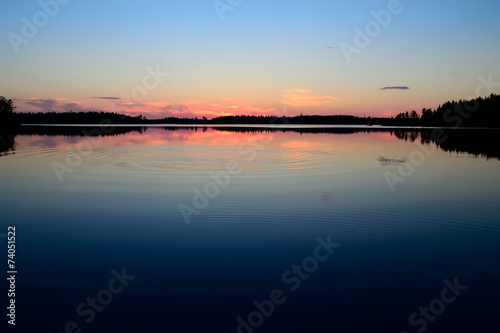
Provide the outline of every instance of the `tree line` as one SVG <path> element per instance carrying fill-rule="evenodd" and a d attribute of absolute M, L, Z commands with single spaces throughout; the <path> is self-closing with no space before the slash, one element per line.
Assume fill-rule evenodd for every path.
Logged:
<path fill-rule="evenodd" d="M 460 127 L 500 127 L 500 95 L 491 94 L 490 96 L 485 98 L 481 97 L 466 101 L 462 100 L 456 101 L 448 101 L 434 110 L 424 108 L 419 115 L 415 110 L 398 114 L 394 119 L 397 123 L 418 126 Z"/>
<path fill-rule="evenodd" d="M 349 115 L 304 115 L 285 117 L 254 115 L 241 115 L 217 117 L 209 120 L 205 117 L 199 118 L 184 118 L 168 117 L 160 119 L 148 119 L 142 115 L 136 116 L 125 115 L 112 112 L 95 111 L 79 112 L 61 112 L 29 113 L 13 112 L 15 108 L 13 101 L 0 96 L 0 128 L 15 127 L 21 124 L 134 124 L 142 125 L 153 124 L 181 124 L 206 125 L 243 124 L 282 125 L 286 124 L 295 125 L 302 124 L 335 125 L 373 125 L 396 126 L 426 126 L 449 127 L 500 127 L 500 95 L 491 95 L 484 98 L 480 97 L 470 100 L 449 101 L 441 105 L 435 110 L 425 108 L 419 113 L 415 110 L 403 112 L 394 117 L 360 117 Z"/>

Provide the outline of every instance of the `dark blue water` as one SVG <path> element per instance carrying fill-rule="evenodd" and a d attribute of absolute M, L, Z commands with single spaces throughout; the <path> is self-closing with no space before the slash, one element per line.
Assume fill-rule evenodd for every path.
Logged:
<path fill-rule="evenodd" d="M 141 133 L 129 133 L 92 142 L 75 167 L 58 179 L 53 167 L 56 161 L 68 167 L 68 155 L 78 158 L 76 145 L 90 139 L 83 137 L 18 136 L 15 153 L 0 157 L 2 233 L 11 225 L 16 225 L 16 329 L 20 332 L 78 332 L 157 332 L 482 332 L 498 330 L 500 261 L 499 164 L 498 158 L 443 150 L 419 141 L 403 140 L 387 132 L 329 133 L 263 132 L 192 131 L 188 129 L 167 132 L 160 128 Z M 386 171 L 398 175 L 401 167 L 409 165 L 415 150 L 432 146 L 435 148 L 405 181 L 396 184 L 394 193 L 385 178 Z M 178 207 L 183 204 L 199 212 L 189 216 L 189 225 Z M 209 191 L 195 208 L 193 199 L 208 186 Z M 219 187 L 209 172 L 222 174 Z M 233 176 L 228 173 L 228 163 L 239 168 Z"/>

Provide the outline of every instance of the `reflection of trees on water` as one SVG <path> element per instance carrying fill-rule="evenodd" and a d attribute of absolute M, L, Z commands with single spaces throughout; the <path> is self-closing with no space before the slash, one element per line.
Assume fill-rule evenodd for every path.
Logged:
<path fill-rule="evenodd" d="M 413 142 L 417 140 L 421 133 L 420 131 L 391 131 L 391 134 L 401 140 Z"/>
<path fill-rule="evenodd" d="M 500 159 L 500 130 L 490 130 L 486 129 L 474 130 L 445 130 L 437 129 L 439 135 L 433 135 L 433 130 L 424 129 L 426 130 L 391 130 L 391 134 L 401 140 L 413 142 L 419 140 L 423 144 L 435 144 L 441 149 L 446 152 L 467 153 L 476 156 L 480 156 L 490 158 L 496 158 Z M 444 138 L 442 140 L 435 138 Z"/>
<path fill-rule="evenodd" d="M 214 128 L 218 130 L 247 133 L 286 132 L 297 132 L 303 134 L 335 134 L 340 135 L 360 133 L 387 132 L 399 139 L 410 142 L 414 142 L 418 140 L 423 144 L 435 144 L 441 149 L 448 152 L 467 153 L 477 156 L 500 159 L 500 130 L 483 129 L 473 130 L 451 129 L 437 129 L 435 130 L 445 134 L 433 135 L 434 129 L 389 129 L 381 127 L 377 128 L 289 128 L 276 126 L 271 128 L 222 127 Z M 444 137 L 447 139 L 442 142 L 436 142 L 435 137 Z M 392 161 L 386 161 L 384 160 L 380 162 L 393 163 L 400 163 L 400 160 Z"/>
<path fill-rule="evenodd" d="M 5 156 L 11 154 L 14 150 L 15 152 L 15 144 L 16 146 L 15 139 L 15 135 L 13 134 L 1 134 L 0 132 L 0 156 Z"/>
<path fill-rule="evenodd" d="M 132 132 L 144 133 L 147 129 L 147 127 L 118 127 L 110 128 L 102 127 L 52 126 L 22 126 L 12 130 L 8 130 L 4 129 L 0 130 L 0 156 L 5 156 L 11 154 L 15 149 L 16 144 L 15 139 L 17 135 L 26 135 L 31 136 L 35 135 L 46 136 L 86 137 L 89 136 L 114 136 L 121 135 Z"/>
<path fill-rule="evenodd" d="M 39 135 L 56 136 L 58 135 L 74 137 L 101 136 L 115 136 L 125 134 L 131 132 L 135 132 L 142 133 L 147 131 L 148 127 L 136 126 L 110 126 L 108 127 L 104 126 L 100 127 L 92 126 L 22 126 L 17 129 L 15 133 L 17 135 Z"/>
<path fill-rule="evenodd" d="M 346 135 L 360 133 L 387 132 L 399 139 L 410 142 L 419 141 L 423 144 L 434 144 L 441 149 L 448 152 L 465 153 L 490 158 L 500 158 L 500 130 L 480 129 L 482 130 L 436 129 L 445 133 L 436 137 L 446 137 L 444 141 L 437 143 L 432 129 L 389 129 L 381 127 L 377 128 L 291 128 L 277 126 L 269 128 L 247 127 L 235 127 L 221 126 L 212 128 L 216 130 L 243 133 L 261 133 L 294 132 L 302 134 L 321 134 Z M 82 127 L 22 126 L 13 133 L 0 133 L 0 156 L 10 154 L 15 148 L 15 135 L 35 135 L 81 137 L 90 136 L 114 136 L 123 135 L 131 132 L 142 133 L 147 131 L 148 127 L 137 126 L 131 127 L 114 127 L 110 132 L 98 127 Z M 193 126 L 183 127 L 178 126 L 174 127 L 159 127 L 166 131 L 207 131 L 208 127 L 197 127 Z M 400 161 L 384 161 L 388 163 Z"/>

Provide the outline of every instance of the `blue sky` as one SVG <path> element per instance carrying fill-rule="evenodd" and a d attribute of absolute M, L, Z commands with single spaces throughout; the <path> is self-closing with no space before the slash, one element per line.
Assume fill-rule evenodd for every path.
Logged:
<path fill-rule="evenodd" d="M 369 45 L 347 60 L 341 47 L 342 43 L 355 46 L 355 26 L 364 31 L 367 24 L 374 19 L 371 13 L 387 9 L 391 1 L 284 1 L 242 0 L 238 6 L 231 6 L 228 0 L 219 1 L 233 10 L 224 12 L 222 22 L 211 0 L 171 1 L 116 1 L 72 0 L 59 6 L 58 12 L 48 20 L 26 44 L 20 43 L 16 54 L 9 37 L 9 32 L 23 37 L 23 16 L 33 23 L 33 16 L 43 10 L 37 0 L 4 3 L 4 17 L 0 25 L 0 95 L 14 99 L 19 111 L 64 111 L 68 108 L 85 110 L 92 109 L 113 110 L 134 114 L 145 114 L 151 117 L 238 114 L 326 114 L 393 115 L 406 110 L 433 107 L 446 100 L 473 97 L 479 76 L 491 76 L 500 82 L 500 47 L 498 41 L 500 5 L 497 1 L 438 1 L 412 0 L 400 1 L 400 12 L 391 16 L 391 21 L 371 38 Z M 143 98 L 122 99 L 137 87 L 142 87 L 148 68 L 167 73 Z M 408 86 L 407 90 L 379 90 L 388 86 Z M 91 97 L 110 97 L 114 99 L 97 99 Z M 41 3 L 55 4 L 54 0 Z"/>

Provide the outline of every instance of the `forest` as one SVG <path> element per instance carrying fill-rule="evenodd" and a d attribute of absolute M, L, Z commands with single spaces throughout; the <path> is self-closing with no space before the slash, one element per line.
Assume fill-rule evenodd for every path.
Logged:
<path fill-rule="evenodd" d="M 64 112 L 47 112 L 43 113 L 21 112 L 14 112 L 15 107 L 12 100 L 8 100 L 4 97 L 0 97 L 0 129 L 14 129 L 23 124 L 84 124 L 88 125 L 127 124 L 145 125 L 152 124 L 221 125 L 249 124 L 256 125 L 363 125 L 398 126 L 445 127 L 477 127 L 500 128 L 500 95 L 492 94 L 486 98 L 481 97 L 470 100 L 449 101 L 439 106 L 434 110 L 425 108 L 418 112 L 414 110 L 403 112 L 394 117 L 359 117 L 351 115 L 302 115 L 285 117 L 254 115 L 241 115 L 218 117 L 211 119 L 203 118 L 182 118 L 168 117 L 160 119 L 148 119 L 142 115 L 136 116 L 125 115 L 112 112 L 96 111 L 76 112 L 72 111 Z"/>

